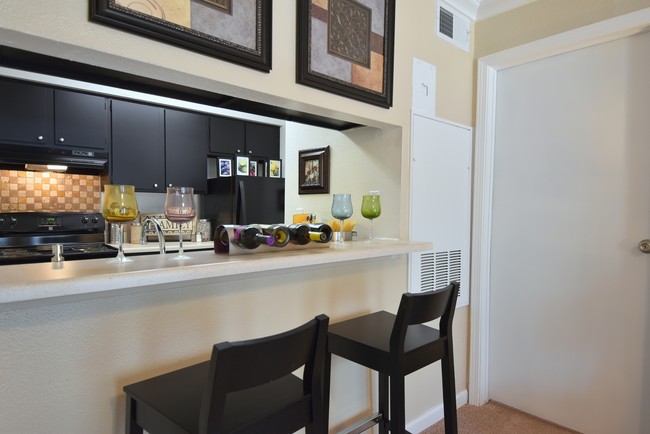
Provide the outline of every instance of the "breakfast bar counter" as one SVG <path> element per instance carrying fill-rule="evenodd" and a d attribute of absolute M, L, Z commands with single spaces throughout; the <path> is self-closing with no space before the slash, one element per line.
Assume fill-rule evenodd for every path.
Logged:
<path fill-rule="evenodd" d="M 400 255 L 432 249 L 430 243 L 379 239 L 371 244 L 360 241 L 346 242 L 343 246 L 333 245 L 326 248 L 321 248 L 241 255 L 216 254 L 212 251 L 189 251 L 190 258 L 185 260 L 173 260 L 174 254 L 156 254 L 135 256 L 133 262 L 123 263 L 108 263 L 106 259 L 94 259 L 56 263 L 42 263 L 7 266 L 2 268 L 2 278 L 0 282 L 0 310 L 4 310 L 62 302 L 151 290 L 161 285 L 187 284 L 185 282 L 262 273 L 285 272 L 297 267 L 316 266 Z"/>

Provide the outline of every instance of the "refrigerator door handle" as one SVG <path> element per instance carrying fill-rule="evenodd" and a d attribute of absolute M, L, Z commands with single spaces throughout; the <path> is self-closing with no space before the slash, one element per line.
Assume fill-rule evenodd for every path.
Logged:
<path fill-rule="evenodd" d="M 248 222 L 246 208 L 246 200 L 245 185 L 243 180 L 239 180 L 239 193 L 237 196 L 238 204 L 237 202 L 237 207 L 240 211 L 238 215 L 238 224 L 244 224 L 244 222 Z"/>

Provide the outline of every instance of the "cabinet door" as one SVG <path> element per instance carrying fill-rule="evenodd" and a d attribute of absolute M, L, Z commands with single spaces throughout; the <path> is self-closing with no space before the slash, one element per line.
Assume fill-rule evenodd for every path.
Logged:
<path fill-rule="evenodd" d="M 194 187 L 197 191 L 203 192 L 207 191 L 207 155 L 209 136 L 209 125 L 207 116 L 188 112 L 166 109 L 165 114 L 166 181 L 167 185 Z"/>
<path fill-rule="evenodd" d="M 112 183 L 134 185 L 137 191 L 158 192 L 165 192 L 164 109 L 143 104 L 114 100 L 111 105 L 112 119 L 112 128 L 111 177 Z"/>
<path fill-rule="evenodd" d="M 223 117 L 214 116 L 210 118 L 210 135 L 209 150 L 211 154 L 245 154 L 245 122 L 240 120 Z"/>
<path fill-rule="evenodd" d="M 40 144 L 44 145 L 53 143 L 53 130 L 52 126 L 53 112 L 52 90 L 41 86 L 6 80 L 0 80 L 0 138 L 4 143 L 36 145 Z"/>
<path fill-rule="evenodd" d="M 269 159 L 280 159 L 280 136 L 279 127 L 270 125 L 246 122 L 246 153 L 248 156 L 263 157 Z"/>
<path fill-rule="evenodd" d="M 106 98 L 98 96 L 56 89 L 54 93 L 55 119 L 55 146 L 78 148 L 106 151 L 108 147 L 108 114 Z"/>

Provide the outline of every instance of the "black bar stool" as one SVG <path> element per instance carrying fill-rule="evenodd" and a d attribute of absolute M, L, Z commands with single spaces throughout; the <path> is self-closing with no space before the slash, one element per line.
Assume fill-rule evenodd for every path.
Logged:
<path fill-rule="evenodd" d="M 397 315 L 382 311 L 377 312 L 330 325 L 328 333 L 328 356 L 326 372 L 328 374 L 332 353 L 374 370 L 379 374 L 379 400 L 378 413 L 351 430 L 350 433 L 359 433 L 378 423 L 380 434 L 385 434 L 389 431 L 394 434 L 405 434 L 405 404 L 404 381 L 405 376 L 441 359 L 445 430 L 446 434 L 457 434 L 455 379 L 453 357 L 452 324 L 459 287 L 458 283 L 454 282 L 441 290 L 416 293 L 406 293 L 402 295 Z M 440 318 L 440 330 L 422 324 Z"/>
<path fill-rule="evenodd" d="M 126 433 L 142 434 L 144 429 L 151 434 L 171 433 L 252 434 L 266 433 L 289 434 L 305 427 L 308 434 L 327 434 L 329 386 L 322 383 L 330 378 L 323 370 L 326 365 L 326 336 L 329 318 L 321 315 L 297 328 L 274 336 L 232 343 L 226 342 L 214 345 L 210 361 L 178 370 L 123 387 L 127 395 L 126 408 Z M 304 365 L 303 379 L 291 373 Z"/>

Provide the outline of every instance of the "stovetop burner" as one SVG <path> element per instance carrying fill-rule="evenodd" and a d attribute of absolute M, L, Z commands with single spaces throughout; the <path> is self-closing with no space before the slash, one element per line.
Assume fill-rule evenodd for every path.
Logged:
<path fill-rule="evenodd" d="M 45 262 L 50 261 L 53 256 L 53 249 L 52 245 L 40 245 L 36 246 L 12 247 L 0 248 L 0 265 L 26 263 Z M 99 242 L 98 243 L 62 244 L 62 253 L 64 260 L 72 260 L 102 258 L 106 258 L 116 256 L 118 249 Z"/>
<path fill-rule="evenodd" d="M 62 253 L 64 260 L 90 259 L 95 258 L 111 257 L 117 255 L 117 249 L 104 244 L 104 230 L 105 224 L 102 215 L 98 213 L 14 213 L 0 214 L 0 265 L 50 261 L 53 255 L 52 248 L 54 244 L 62 244 Z"/>

